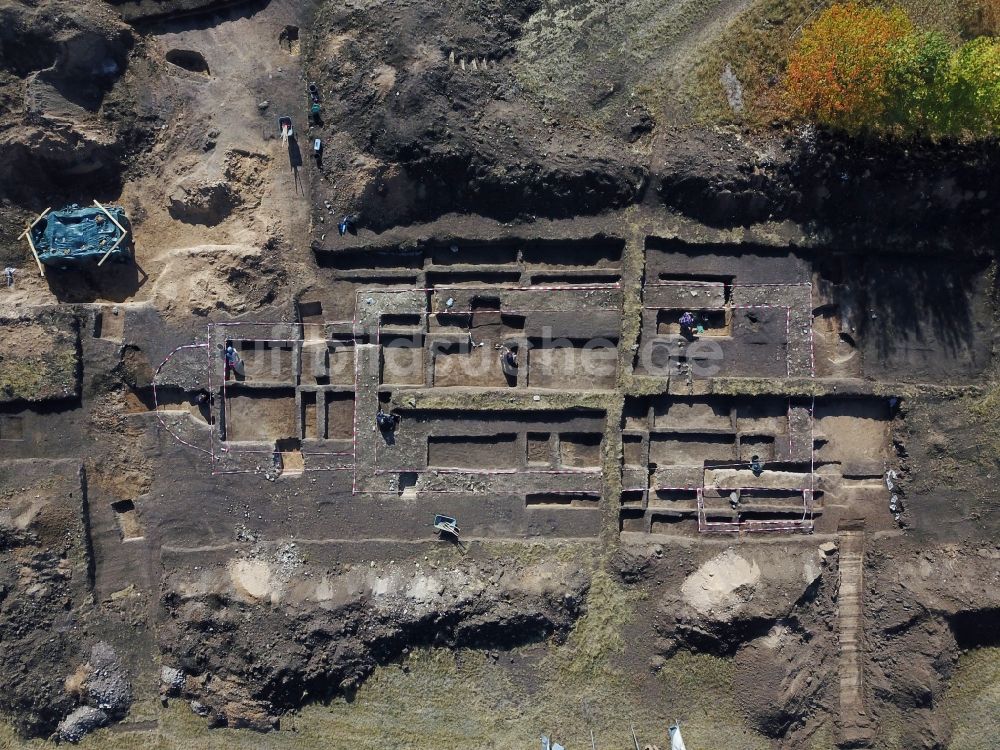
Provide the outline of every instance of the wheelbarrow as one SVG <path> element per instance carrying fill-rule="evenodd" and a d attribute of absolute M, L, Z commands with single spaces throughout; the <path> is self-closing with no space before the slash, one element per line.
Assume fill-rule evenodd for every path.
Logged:
<path fill-rule="evenodd" d="M 288 138 L 293 135 L 292 119 L 288 116 L 281 116 L 278 120 L 279 131 L 283 142 L 287 142 Z"/>
<path fill-rule="evenodd" d="M 458 540 L 460 530 L 457 524 L 457 519 L 439 514 L 434 515 L 433 527 L 440 532 L 452 536 Z"/>

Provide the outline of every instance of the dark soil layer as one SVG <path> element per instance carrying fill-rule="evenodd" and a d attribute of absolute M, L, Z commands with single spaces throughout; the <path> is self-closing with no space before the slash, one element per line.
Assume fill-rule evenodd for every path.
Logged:
<path fill-rule="evenodd" d="M 690 131 L 667 138 L 661 155 L 652 164 L 657 194 L 664 205 L 716 227 L 746 226 L 761 221 L 790 219 L 804 225 L 838 249 L 876 249 L 910 253 L 945 248 L 966 252 L 989 251 L 1000 221 L 997 199 L 1000 194 L 1000 150 L 994 141 L 971 144 L 849 139 L 838 135 L 804 129 L 788 134 L 719 135 Z"/>
<path fill-rule="evenodd" d="M 354 206 L 365 226 L 378 230 L 462 210 L 504 220 L 534 216 L 563 217 L 629 205 L 641 195 L 647 170 L 611 138 L 571 127 L 555 127 L 538 104 L 525 97 L 508 64 L 525 20 L 537 7 L 537 0 L 426 3 L 418 0 L 392 4 L 392 8 L 352 9 L 329 3 L 317 18 L 308 52 L 311 76 L 320 82 L 324 100 L 322 135 L 347 133 L 353 146 L 375 160 L 375 166 L 358 175 L 357 162 L 338 147 L 322 170 L 326 179 L 355 183 Z M 470 67 L 475 56 L 478 73 Z"/>
<path fill-rule="evenodd" d="M 749 747 L 945 748 L 954 729 L 939 705 L 962 651 L 998 645 L 996 472 L 1000 471 L 1000 393 L 996 388 L 996 250 L 1000 165 L 997 143 L 863 141 L 785 124 L 766 132 L 682 127 L 631 102 L 630 65 L 681 65 L 628 49 L 592 81 L 584 65 L 559 78 L 579 85 L 552 101 L 550 65 L 578 63 L 602 34 L 601 16 L 649 5 L 539 0 L 396 0 L 389 2 L 173 0 L 0 0 L 0 266 L 17 266 L 14 286 L 0 289 L 0 418 L 0 714 L 24 736 L 72 739 L 110 722 L 156 723 L 159 698 L 183 697 L 206 724 L 269 731 L 302 705 L 354 693 L 380 667 L 405 668 L 413 648 L 505 650 L 533 695 L 557 683 L 564 704 L 594 701 L 624 717 L 633 694 L 664 716 L 663 676 L 693 653 L 727 668 L 704 702 L 730 707 Z M 96 198 L 125 204 L 135 226 L 137 265 L 39 274 L 17 233 L 41 209 Z M 714 518 L 800 519 L 813 534 L 701 534 L 706 495 Z M 675 55 L 699 39 L 698 19 L 657 2 L 660 33 L 680 33 Z M 716 342 L 725 355 L 720 375 L 692 376 L 698 344 Z M 588 27 L 558 54 L 518 52 L 529 39 L 564 41 L 583 16 Z M 646 339 L 662 342 L 666 366 L 639 368 Z M 434 529 L 437 514 L 459 518 L 461 542 Z M 712 0 L 705 35 L 735 6 Z M 228 340 L 244 358 L 238 377 L 223 365 Z M 682 335 L 680 316 L 690 308 L 706 326 Z M 768 474 L 757 482 L 746 461 L 759 450 Z M 641 39 L 601 40 L 603 56 Z M 276 124 L 282 115 L 295 121 L 286 144 Z M 377 410 L 391 410 L 400 421 L 376 427 Z M 346 238 L 334 229 L 344 215 L 355 216 Z M 311 81 L 321 109 L 309 123 Z M 533 346 L 554 336 L 570 347 Z M 600 338 L 606 361 L 586 346 Z"/>

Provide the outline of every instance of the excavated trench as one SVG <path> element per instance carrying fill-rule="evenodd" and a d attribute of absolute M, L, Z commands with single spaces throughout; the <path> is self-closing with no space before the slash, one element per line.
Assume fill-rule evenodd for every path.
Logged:
<path fill-rule="evenodd" d="M 571 124 L 551 126 L 536 102 L 520 104 L 514 46 L 536 3 L 525 1 L 483 20 L 476 5 L 454 30 L 439 8 L 337 8 L 314 25 L 282 17 L 265 31 L 284 68 L 299 62 L 319 85 L 323 117 L 315 132 L 329 144 L 316 165 L 291 164 L 313 219 L 309 227 L 268 226 L 296 236 L 295 298 L 275 290 L 231 325 L 243 372 L 228 379 L 214 350 L 211 403 L 188 371 L 166 377 L 153 404 L 152 367 L 204 329 L 204 315 L 161 319 L 155 311 L 97 312 L 75 381 L 82 394 L 32 405 L 0 403 L 0 443 L 18 460 L 62 458 L 55 434 L 142 450 L 148 472 L 98 456 L 82 514 L 89 586 L 101 609 L 148 624 L 152 646 L 183 678 L 160 689 L 198 704 L 211 724 L 267 730 L 305 703 L 356 693 L 373 671 L 423 647 L 486 649 L 557 648 L 585 614 L 587 627 L 609 615 L 587 601 L 590 579 L 580 549 L 612 551 L 614 579 L 644 602 L 605 638 L 629 646 L 609 659 L 662 705 L 662 685 L 642 682 L 683 653 L 711 654 L 734 670 L 724 682 L 751 731 L 791 749 L 828 735 L 843 747 L 872 745 L 867 725 L 844 728 L 860 706 L 877 720 L 899 712 L 941 747 L 948 730 L 927 716 L 947 682 L 954 651 L 996 647 L 1000 612 L 979 589 L 956 592 L 920 550 L 958 550 L 955 569 L 976 557 L 982 528 L 966 533 L 963 499 L 936 490 L 965 480 L 960 462 L 948 482 L 919 472 L 949 463 L 948 413 L 964 414 L 958 395 L 922 424 L 913 416 L 930 386 L 989 387 L 992 369 L 993 257 L 1000 175 L 995 145 L 865 143 L 803 130 L 773 138 L 762 152 L 719 133 L 683 131 L 625 148 L 620 138 Z M 118 191 L 163 118 L 124 76 L 148 62 L 121 27 L 92 29 L 74 15 L 76 41 L 59 47 L 48 32 L 0 25 L 4 70 L 37 88 L 34 140 L 0 142 L 4 196 L 25 210 L 81 192 Z M 116 3 L 126 18 L 163 31 L 209 29 L 223 1 L 139 2 Z M 221 68 L 196 42 L 163 53 L 182 86 L 208 87 Z M 52 125 L 70 110 L 48 90 L 64 93 L 97 65 L 104 81 L 74 104 L 108 125 L 104 141 L 87 131 L 92 121 Z M 21 727 L 47 734 L 81 699 L 67 696 L 54 678 Z M 162 212 L 188 232 L 220 237 L 236 215 L 231 205 L 201 215 L 179 204 Z M 247 83 L 267 134 L 260 151 L 274 145 L 273 112 L 286 102 L 261 79 Z M 13 567 L 4 570 L 18 639 L 28 630 L 31 594 Z M 436 513 L 455 514 L 471 541 L 452 547 L 429 529 Z M 267 209 L 274 172 L 258 152 L 260 193 L 249 214 Z M 697 313 L 698 341 L 722 351 L 718 366 L 685 335 L 680 316 Z M 74 635 L 57 644 L 59 680 L 76 668 Z M 89 373 L 112 361 L 123 386 L 104 402 L 106 381 Z M 186 412 L 182 447 L 157 419 Z M 401 417 L 396 429 L 382 432 L 372 421 L 381 407 Z M 58 560 L 34 557 L 32 575 L 58 577 Z M 153 615 L 133 603 L 122 569 L 134 577 Z M 251 21 L 268 3 L 244 3 L 229 20 Z M 359 231 L 342 239 L 332 228 L 350 212 Z M 38 610 L 49 622 L 63 617 L 52 597 Z M 988 486 L 956 486 L 955 494 L 990 496 Z M 34 555 L 33 537 L 1 543 Z M 258 320 L 276 320 L 277 334 L 253 332 Z M 905 478 L 895 490 L 885 480 L 894 467 Z M 754 456 L 764 462 L 763 481 L 749 469 Z M 372 28 L 391 41 L 372 46 Z M 215 324 L 229 311 L 208 308 Z"/>

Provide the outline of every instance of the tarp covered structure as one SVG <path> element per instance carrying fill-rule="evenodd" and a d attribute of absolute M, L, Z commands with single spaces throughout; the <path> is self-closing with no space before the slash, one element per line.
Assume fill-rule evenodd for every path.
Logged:
<path fill-rule="evenodd" d="M 80 207 L 74 204 L 60 210 L 50 212 L 38 221 L 31 229 L 31 237 L 40 262 L 50 266 L 64 266 L 77 264 L 87 261 L 99 261 L 111 250 L 109 259 L 124 262 L 131 258 L 131 236 L 130 225 L 123 209 L 117 206 L 97 207 Z M 123 229 L 126 236 L 123 240 Z"/>

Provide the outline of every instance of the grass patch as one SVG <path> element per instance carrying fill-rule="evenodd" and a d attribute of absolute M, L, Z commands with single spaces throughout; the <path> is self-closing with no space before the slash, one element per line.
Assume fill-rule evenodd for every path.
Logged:
<path fill-rule="evenodd" d="M 624 4 L 607 3 L 602 0 L 543 0 L 541 7 L 526 23 L 519 41 L 514 72 L 523 88 L 563 122 L 570 122 L 587 127 L 612 128 L 640 101 L 658 118 L 674 103 L 680 78 L 704 32 L 732 10 L 728 0 L 676 0 L 666 3 L 656 0 L 637 0 Z"/>
<path fill-rule="evenodd" d="M 941 704 L 941 709 L 953 724 L 952 738 L 948 750 L 979 750 L 995 746 L 997 739 L 1000 735 L 1000 647 L 975 649 L 961 657 Z"/>
<path fill-rule="evenodd" d="M 31 323 L 25 324 L 14 323 L 0 326 L 0 332 L 8 348 L 0 354 L 0 402 L 15 400 L 43 400 L 49 398 L 62 398 L 76 394 L 78 389 L 77 379 L 79 364 L 75 334 L 62 329 Z"/>
<path fill-rule="evenodd" d="M 686 88 L 693 112 L 699 121 L 759 125 L 789 116 L 782 89 L 787 57 L 800 28 L 831 4 L 833 0 L 756 0 L 747 11 L 731 23 L 714 43 L 706 47 L 702 58 L 695 67 Z M 734 112 L 729 104 L 726 92 L 720 79 L 728 63 L 743 89 L 744 112 Z"/>

